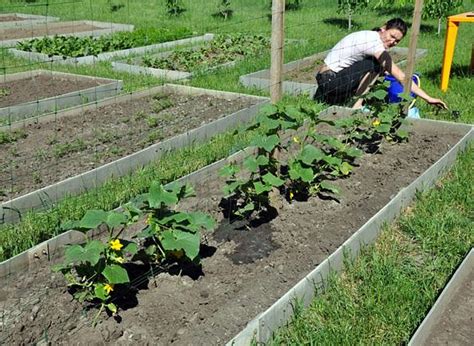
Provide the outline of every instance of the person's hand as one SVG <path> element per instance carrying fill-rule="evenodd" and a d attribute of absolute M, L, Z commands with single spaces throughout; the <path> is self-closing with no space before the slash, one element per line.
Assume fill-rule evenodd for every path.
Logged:
<path fill-rule="evenodd" d="M 430 98 L 426 101 L 431 105 L 433 105 L 443 109 L 445 109 L 447 110 L 448 108 L 446 104 L 446 103 L 439 99 L 435 98 Z"/>

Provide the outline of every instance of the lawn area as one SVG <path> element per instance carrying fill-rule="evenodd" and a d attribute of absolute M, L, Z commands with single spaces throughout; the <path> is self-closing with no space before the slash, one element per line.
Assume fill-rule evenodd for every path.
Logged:
<path fill-rule="evenodd" d="M 457 165 L 430 191 L 419 196 L 413 205 L 393 224 L 386 227 L 376 244 L 365 249 L 358 260 L 346 263 L 344 274 L 331 277 L 328 291 L 320 294 L 308 310 L 297 309 L 296 318 L 284 329 L 276 334 L 271 344 L 398 344 L 407 342 L 460 262 L 474 244 L 473 210 L 474 150 L 472 146 L 458 157 Z M 53 209 L 39 213 L 32 212 L 15 225 L 0 224 L 0 262 L 61 232 L 60 225 L 64 220 L 81 218 L 88 209 L 112 210 L 146 190 L 152 180 L 166 183 L 205 166 L 247 146 L 258 133 L 258 129 L 243 136 L 230 132 L 214 137 L 206 143 L 169 154 L 161 163 L 144 168 L 129 176 L 114 180 L 84 195 L 69 198 L 55 205 Z M 186 10 L 181 16 L 169 17 L 163 0 L 88 0 L 78 1 L 48 0 L 26 1 L 0 0 L 0 14 L 17 12 L 56 16 L 64 20 L 90 20 L 129 24 L 141 29 L 154 28 L 187 28 L 195 35 L 210 33 L 242 33 L 271 35 L 270 9 L 267 0 L 232 0 L 233 17 L 226 20 L 212 17 L 220 1 L 198 0 L 182 0 Z M 443 99 L 450 109 L 440 111 L 419 100 L 416 104 L 424 118 L 474 124 L 474 77 L 469 70 L 474 25 L 460 25 L 448 92 L 442 93 L 440 89 L 441 62 L 443 55 L 445 25 L 437 36 L 437 20 L 423 20 L 417 47 L 427 49 L 429 53 L 416 63 L 415 71 L 419 73 L 423 89 L 432 96 Z M 303 8 L 298 11 L 288 11 L 285 18 L 285 39 L 298 40 L 298 44 L 287 44 L 284 53 L 285 63 L 329 49 L 348 32 L 346 18 L 337 12 L 337 2 L 328 0 L 302 0 Z M 92 65 L 55 65 L 47 63 L 35 63 L 15 57 L 4 48 L 0 48 L 0 71 L 1 75 L 40 68 L 100 77 L 123 79 L 125 92 L 133 92 L 166 82 L 156 77 L 115 72 L 109 62 L 99 62 Z M 185 83 L 196 87 L 266 96 L 265 92 L 246 88 L 238 82 L 241 75 L 270 67 L 269 53 L 250 57 L 231 66 L 200 73 Z M 369 29 L 380 26 L 389 19 L 400 16 L 411 23 L 411 9 L 369 9 L 353 16 L 353 31 Z M 314 102 L 285 95 L 284 103 L 295 104 Z M 465 1 L 459 12 L 473 11 L 472 1 Z M 403 47 L 409 46 L 409 34 L 399 44 Z M 459 117 L 453 117 L 453 111 L 459 111 Z"/>

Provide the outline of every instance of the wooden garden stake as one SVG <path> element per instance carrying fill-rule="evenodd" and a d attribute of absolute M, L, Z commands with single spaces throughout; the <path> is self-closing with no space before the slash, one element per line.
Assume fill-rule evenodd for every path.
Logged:
<path fill-rule="evenodd" d="M 272 0 L 272 24 L 271 47 L 271 51 L 270 88 L 271 102 L 276 103 L 281 100 L 282 94 L 282 79 L 283 59 L 284 37 L 284 20 L 285 0 Z"/>
<path fill-rule="evenodd" d="M 284 38 L 284 22 L 285 0 L 272 0 L 272 24 L 271 47 L 271 58 L 270 81 L 270 91 L 271 101 L 274 105 L 282 99 L 282 78 L 283 60 Z M 278 188 L 273 188 L 269 195 L 270 205 L 278 209 L 280 202 Z M 277 149 L 272 153 L 272 158 L 279 162 L 280 153 Z M 280 165 L 278 164 L 278 171 Z"/>
<path fill-rule="evenodd" d="M 415 5 L 412 24 L 411 31 L 408 54 L 407 60 L 406 77 L 404 85 L 404 90 L 406 93 L 410 93 L 412 80 L 412 76 L 414 72 L 415 61 L 417 44 L 417 39 L 419 34 L 421 21 L 421 15 L 423 3 L 423 0 L 415 0 Z M 405 109 L 405 113 L 407 113 L 409 109 Z"/>

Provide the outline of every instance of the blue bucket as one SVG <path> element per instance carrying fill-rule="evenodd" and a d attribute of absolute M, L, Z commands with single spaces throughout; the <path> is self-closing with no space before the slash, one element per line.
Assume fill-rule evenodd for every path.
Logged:
<path fill-rule="evenodd" d="M 391 103 L 398 103 L 402 100 L 398 95 L 403 92 L 403 87 L 398 80 L 396 80 L 394 76 L 388 75 L 387 77 L 386 75 L 384 81 L 388 81 L 390 82 L 390 86 L 388 88 L 388 102 Z M 419 78 L 418 74 L 414 74 L 412 77 L 413 82 L 418 85 L 419 79 Z M 412 97 L 416 97 L 415 93 L 410 93 L 411 98 Z"/>

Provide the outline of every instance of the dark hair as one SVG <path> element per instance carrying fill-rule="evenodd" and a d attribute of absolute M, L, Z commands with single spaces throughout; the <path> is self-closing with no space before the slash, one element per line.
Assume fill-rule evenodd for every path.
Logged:
<path fill-rule="evenodd" d="M 387 21 L 384 25 L 386 30 L 391 29 L 395 29 L 399 30 L 402 34 L 404 36 L 406 35 L 408 28 L 406 23 L 403 19 L 399 18 L 394 18 Z M 375 28 L 372 30 L 376 31 L 380 31 L 380 28 Z"/>

